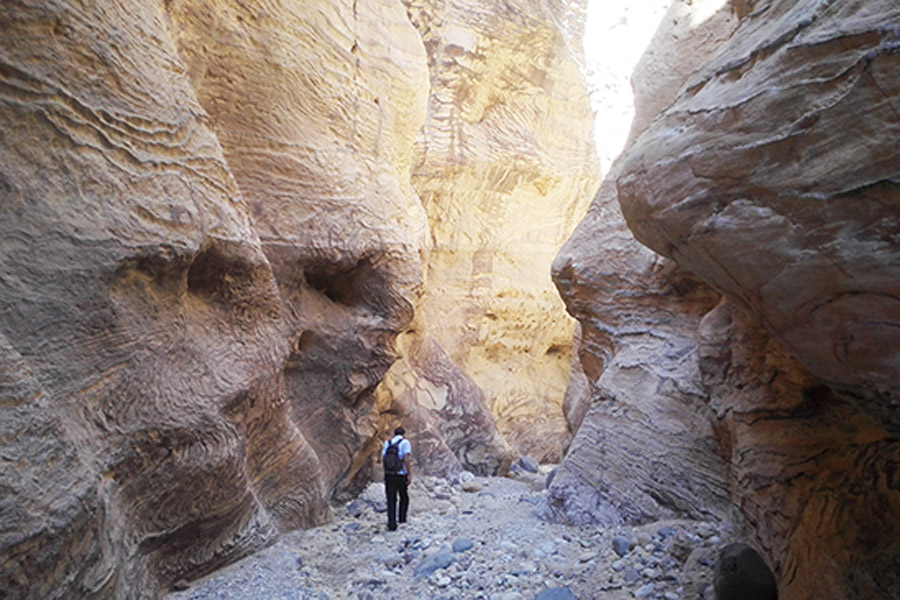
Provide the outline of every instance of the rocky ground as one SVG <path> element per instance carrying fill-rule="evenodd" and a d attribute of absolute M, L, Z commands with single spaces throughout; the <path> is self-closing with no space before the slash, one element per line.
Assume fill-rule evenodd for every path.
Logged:
<path fill-rule="evenodd" d="M 383 484 L 373 482 L 360 497 L 336 509 L 333 522 L 318 528 L 288 533 L 272 546 L 167 596 L 167 600 L 215 600 L 238 599 L 278 600 L 459 599 L 507 600 L 600 599 L 712 600 L 712 570 L 719 548 L 733 537 L 719 524 L 681 520 L 608 530 L 590 526 L 575 527 L 543 522 L 533 515 L 544 489 L 545 469 L 538 473 L 518 473 L 514 478 L 464 477 L 456 482 L 427 477 L 415 478 L 410 489 L 411 504 L 409 522 L 392 532 L 386 530 Z"/>

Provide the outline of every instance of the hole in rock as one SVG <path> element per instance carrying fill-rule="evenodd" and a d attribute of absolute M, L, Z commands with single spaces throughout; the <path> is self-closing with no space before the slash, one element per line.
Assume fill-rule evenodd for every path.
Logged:
<path fill-rule="evenodd" d="M 558 344 L 554 344 L 547 349 L 545 353 L 548 356 L 555 356 L 563 354 L 567 349 L 567 347 Z"/>
<path fill-rule="evenodd" d="M 373 272 L 373 268 L 369 259 L 360 259 L 353 267 L 347 270 L 336 270 L 334 265 L 318 269 L 311 268 L 305 271 L 305 277 L 309 285 L 326 296 L 333 302 L 352 307 L 358 305 L 364 298 L 365 281 Z"/>
<path fill-rule="evenodd" d="M 822 415 L 827 409 L 828 405 L 832 402 L 833 398 L 832 392 L 827 386 L 818 384 L 806 387 L 802 391 L 802 403 L 797 406 L 794 410 L 792 416 L 796 418 L 813 418 Z"/>
<path fill-rule="evenodd" d="M 317 343 L 318 336 L 315 332 L 307 330 L 301 333 L 294 346 L 294 354 L 303 354 L 312 350 Z"/>
<path fill-rule="evenodd" d="M 211 245 L 197 254 L 188 272 L 187 282 L 188 292 L 204 299 L 228 304 L 234 302 L 248 293 L 253 284 L 253 267 L 241 257 L 224 251 L 217 245 Z"/>

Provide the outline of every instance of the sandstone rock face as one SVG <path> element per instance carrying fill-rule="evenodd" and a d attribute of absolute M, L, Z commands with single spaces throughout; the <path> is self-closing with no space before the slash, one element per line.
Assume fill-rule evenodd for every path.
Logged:
<path fill-rule="evenodd" d="M 432 89 L 427 119 L 416 146 L 412 181 L 428 215 L 431 243 L 421 315 L 428 334 L 480 388 L 500 430 L 518 454 L 531 454 L 540 459 L 559 459 L 566 426 L 561 409 L 571 355 L 572 321 L 566 314 L 549 277 L 551 260 L 580 217 L 599 181 L 590 129 L 591 117 L 584 83 L 578 69 L 580 36 L 578 6 L 562 2 L 549 5 L 524 0 L 506 4 L 461 2 L 434 3 L 410 0 L 405 4 L 426 48 Z"/>
<path fill-rule="evenodd" d="M 169 11 L 178 36 L 179 48 L 200 101 L 212 121 L 230 167 L 248 205 L 251 221 L 273 270 L 284 309 L 280 330 L 290 350 L 285 365 L 285 391 L 292 418 L 318 455 L 326 488 L 331 489 L 343 480 L 358 450 L 376 433 L 377 412 L 369 397 L 395 359 L 393 340 L 411 321 L 422 275 L 421 255 L 425 238 L 425 214 L 409 183 L 410 158 L 415 137 L 423 122 L 428 84 L 423 47 L 402 6 L 394 1 L 356 2 L 173 2 Z"/>
<path fill-rule="evenodd" d="M 841 397 L 804 369 L 780 344 L 727 300 L 704 317 L 700 327 L 702 381 L 716 415 L 714 422 L 724 456 L 729 462 L 729 485 L 736 515 L 757 547 L 764 549 L 780 580 L 780 599 L 827 597 L 856 598 L 895 597 L 900 589 L 897 566 L 900 556 L 897 533 L 900 528 L 900 494 L 891 481 L 900 450 L 900 443 L 850 400 Z"/>
<path fill-rule="evenodd" d="M 545 512 L 560 519 L 611 522 L 650 518 L 669 510 L 725 516 L 727 509 L 775 569 L 782 599 L 889 597 L 899 594 L 897 534 L 900 496 L 892 483 L 898 452 L 894 398 L 897 373 L 891 335 L 896 328 L 889 299 L 897 295 L 895 225 L 896 199 L 896 114 L 891 110 L 896 54 L 892 53 L 897 8 L 890 3 L 735 2 L 723 28 L 706 52 L 669 53 L 694 60 L 678 71 L 692 74 L 684 87 L 662 81 L 658 97 L 645 65 L 635 74 L 639 103 L 655 102 L 653 110 L 637 107 L 631 145 L 613 169 L 585 219 L 557 259 L 553 274 L 570 310 L 581 322 L 580 364 L 591 386 L 590 407 L 551 488 Z M 677 262 L 678 267 L 638 246 L 618 220 L 617 199 L 638 239 Z M 690 33 L 668 40 L 661 26 L 654 47 L 696 43 Z M 669 438 L 693 411 L 691 435 Z M 683 470 L 658 463 L 666 446 Z M 639 442 L 651 449 L 644 464 L 633 465 Z M 713 285 L 706 290 L 685 269 Z"/>
<path fill-rule="evenodd" d="M 399 414 L 420 429 L 416 454 L 436 471 L 502 472 L 514 457 L 504 433 L 521 449 L 553 457 L 561 443 L 539 436 L 566 430 L 560 412 L 572 325 L 539 268 L 517 276 L 523 252 L 534 265 L 548 264 L 595 182 L 589 138 L 580 132 L 586 107 L 568 42 L 552 22 L 573 30 L 564 2 L 503 13 L 491 5 L 480 22 L 471 5 L 421 6 L 390 0 L 359 2 L 116 1 L 69 5 L 24 1 L 6 3 L 0 15 L 4 36 L 0 49 L 0 226 L 3 251 L 0 255 L 0 516 L 9 526 L 0 535 L 0 587 L 12 598 L 153 597 L 176 581 L 196 577 L 270 542 L 279 532 L 327 520 L 329 497 L 364 480 L 379 438 Z M 512 354 L 523 347 L 543 358 L 533 368 Z M 380 395 L 373 393 L 399 355 L 403 353 Z M 539 227 L 525 222 L 553 208 Z M 448 254 L 456 246 L 466 254 L 458 264 Z M 503 62 L 533 45 L 510 66 Z M 538 319 L 548 306 L 557 316 Z"/>
<path fill-rule="evenodd" d="M 617 202 L 615 182 L 621 163 L 614 163 L 586 216 L 553 263 L 554 279 L 570 311 L 580 322 L 579 367 L 573 370 L 568 396 L 583 396 L 567 414 L 576 433 L 566 457 L 553 481 L 543 513 L 549 517 L 579 523 L 594 521 L 609 524 L 687 514 L 700 518 L 727 516 L 729 505 L 726 463 L 720 454 L 713 416 L 700 380 L 698 323 L 719 302 L 719 295 L 680 268 L 639 244 L 626 226 Z M 655 92 L 646 91 L 640 97 L 658 108 L 666 105 L 666 94 L 673 95 L 678 89 L 672 78 L 679 73 L 690 73 L 697 63 L 726 39 L 737 22 L 730 9 L 724 9 L 700 28 L 691 28 L 691 15 L 702 7 L 673 2 L 654 38 L 656 45 L 671 46 L 676 38 L 682 63 L 665 70 L 668 76 L 652 78 L 660 88 Z M 632 131 L 639 131 L 651 121 L 652 113 L 637 103 Z M 585 377 L 589 385 L 588 400 L 583 399 Z M 615 13 L 606 18 L 617 22 Z M 613 79 L 626 75 L 614 72 Z"/>
<path fill-rule="evenodd" d="M 382 430 L 389 431 L 395 423 L 403 423 L 413 444 L 414 465 L 421 465 L 424 471 L 431 474 L 447 475 L 456 474 L 462 469 L 481 474 L 506 473 L 514 457 L 508 443 L 498 430 L 493 416 L 486 404 L 483 391 L 447 355 L 443 348 L 431 338 L 423 340 L 411 335 L 409 340 L 401 340 L 400 347 L 404 349 L 403 358 L 390 370 L 381 387 L 381 396 L 390 400 L 390 409 L 393 418 Z"/>
<path fill-rule="evenodd" d="M 687 273 L 640 245 L 629 233 L 615 203 L 613 180 L 606 180 L 586 217 L 553 265 L 555 278 L 572 314 L 581 321 L 580 368 L 590 387 L 590 400 L 581 400 L 581 423 L 570 422 L 576 434 L 550 488 L 549 500 L 542 511 L 548 517 L 575 523 L 595 522 L 610 525 L 688 514 L 697 518 L 723 518 L 729 513 L 725 463 L 720 456 L 710 409 L 700 382 L 697 328 L 704 314 L 716 305 L 719 295 Z M 580 390 L 581 378 L 576 369 L 570 386 Z M 579 409 L 568 412 L 570 420 L 577 417 Z"/>
<path fill-rule="evenodd" d="M 673 105 L 646 132 L 631 151 L 619 181 L 620 198 L 626 218 L 640 240 L 704 278 L 755 317 L 819 378 L 865 397 L 865 408 L 896 435 L 900 430 L 897 403 L 900 362 L 900 308 L 898 222 L 900 158 L 896 140 L 900 126 L 896 106 L 900 60 L 896 27 L 900 9 L 895 2 L 839 3 L 807 2 L 772 2 L 745 18 L 739 31 L 714 59 L 697 71 Z"/>
<path fill-rule="evenodd" d="M 179 61 L 162 13 L 147 6 L 102 1 L 85 8 L 12 2 L 0 14 L 5 37 L 2 60 L 2 253 L 3 418 L 2 513 L 5 526 L 0 546 L 3 558 L 0 585 L 13 598 L 152 596 L 175 578 L 195 576 L 262 545 L 280 529 L 320 521 L 328 514 L 316 456 L 287 414 L 280 371 L 289 351 L 279 331 L 282 310 L 272 272 L 248 220 L 245 205 L 207 120 Z"/>

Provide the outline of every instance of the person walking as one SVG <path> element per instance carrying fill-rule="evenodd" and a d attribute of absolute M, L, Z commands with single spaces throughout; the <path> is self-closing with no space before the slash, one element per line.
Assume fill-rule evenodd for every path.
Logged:
<path fill-rule="evenodd" d="M 384 467 L 384 480 L 387 503 L 388 523 L 388 529 L 392 531 L 397 529 L 397 523 L 406 523 L 409 502 L 408 487 L 410 480 L 410 473 L 409 458 L 411 454 L 411 446 L 410 441 L 404 438 L 405 430 L 401 427 L 397 427 L 392 438 L 384 442 L 381 454 L 381 460 Z M 399 511 L 397 504 L 399 495 Z"/>

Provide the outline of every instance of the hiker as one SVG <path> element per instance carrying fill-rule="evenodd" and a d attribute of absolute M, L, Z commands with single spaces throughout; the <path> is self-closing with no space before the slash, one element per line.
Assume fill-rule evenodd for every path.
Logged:
<path fill-rule="evenodd" d="M 401 427 L 397 427 L 394 431 L 394 437 L 384 442 L 381 454 L 381 458 L 384 468 L 384 479 L 387 502 L 388 524 L 388 529 L 392 531 L 397 529 L 397 523 L 406 523 L 409 500 L 407 490 L 410 479 L 409 457 L 411 453 L 411 443 L 404 438 L 405 430 Z M 397 502 L 398 494 L 400 499 L 398 512 Z"/>

